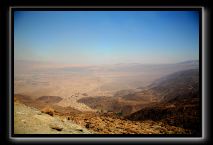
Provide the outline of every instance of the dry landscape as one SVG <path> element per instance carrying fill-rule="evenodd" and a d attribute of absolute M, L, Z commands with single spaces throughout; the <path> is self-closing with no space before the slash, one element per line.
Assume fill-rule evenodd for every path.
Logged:
<path fill-rule="evenodd" d="M 66 10 L 31 11 L 19 9 L 12 12 L 14 34 L 12 39 L 13 45 L 14 74 L 12 78 L 14 85 L 13 95 L 11 100 L 13 105 L 13 133 L 16 137 L 28 134 L 95 134 L 106 134 L 116 134 L 113 136 L 122 136 L 120 134 L 137 134 L 133 137 L 146 136 L 168 136 L 201 137 L 202 133 L 201 123 L 201 107 L 202 101 L 200 81 L 201 55 L 200 41 L 201 9 L 171 10 L 133 9 L 123 9 L 111 8 L 105 11 L 89 9 L 85 11 L 80 9 Z"/>
<path fill-rule="evenodd" d="M 17 134 L 72 134 L 86 134 L 90 133 L 95 134 L 191 134 L 196 135 L 200 134 L 200 113 L 199 78 L 198 61 L 189 61 L 173 64 L 140 64 L 136 63 L 130 64 L 101 65 L 97 66 L 86 66 L 36 63 L 19 61 L 15 62 L 14 85 L 14 133 Z"/>

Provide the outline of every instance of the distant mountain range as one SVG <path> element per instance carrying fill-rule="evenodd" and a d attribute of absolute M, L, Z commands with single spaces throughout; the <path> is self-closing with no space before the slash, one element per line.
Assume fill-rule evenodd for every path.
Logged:
<path fill-rule="evenodd" d="M 177 64 L 184 64 L 195 65 L 199 65 L 199 60 L 189 60 L 187 61 L 180 62 Z"/>

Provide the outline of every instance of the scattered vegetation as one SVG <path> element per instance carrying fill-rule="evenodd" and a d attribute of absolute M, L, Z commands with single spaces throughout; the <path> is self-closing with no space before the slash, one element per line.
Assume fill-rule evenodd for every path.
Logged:
<path fill-rule="evenodd" d="M 121 112 L 117 112 L 116 115 L 121 116 L 122 116 L 123 113 Z"/>
<path fill-rule="evenodd" d="M 44 108 L 40 111 L 43 113 L 45 113 L 51 116 L 53 116 L 55 111 L 52 107 L 48 106 Z"/>

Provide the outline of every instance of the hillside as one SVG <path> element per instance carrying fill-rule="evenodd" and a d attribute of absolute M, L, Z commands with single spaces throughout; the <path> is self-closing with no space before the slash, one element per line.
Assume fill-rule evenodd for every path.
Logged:
<path fill-rule="evenodd" d="M 185 129 L 178 127 L 172 126 L 162 122 L 158 121 L 153 121 L 149 120 L 141 122 L 139 121 L 133 121 L 125 119 L 118 114 L 111 112 L 104 113 L 84 112 L 77 113 L 73 114 L 69 114 L 61 113 L 55 114 L 55 110 L 50 107 L 46 107 L 41 111 L 35 108 L 24 105 L 23 103 L 16 98 L 14 104 L 14 133 L 17 134 L 92 134 L 151 134 L 191 134 L 190 130 Z"/>
<path fill-rule="evenodd" d="M 44 96 L 37 98 L 37 101 L 48 103 L 57 103 L 61 101 L 62 100 L 64 100 L 60 97 L 56 96 Z"/>
<path fill-rule="evenodd" d="M 171 74 L 161 78 L 155 81 L 150 85 L 146 87 L 140 88 L 133 90 L 121 90 L 115 93 L 114 96 L 110 97 L 101 96 L 91 97 L 85 97 L 78 100 L 79 103 L 83 103 L 94 109 L 105 111 L 121 112 L 123 116 L 129 115 L 145 107 L 150 106 L 150 104 L 155 104 L 159 102 L 164 102 L 181 100 L 194 98 L 198 98 L 199 92 L 199 73 L 198 69 L 191 69 L 189 70 L 188 70 L 177 72 Z"/>
<path fill-rule="evenodd" d="M 62 98 L 55 96 L 43 96 L 36 99 L 31 98 L 33 97 L 17 94 L 15 94 L 14 97 L 15 100 L 17 100 L 27 106 L 28 106 L 41 110 L 48 106 L 49 107 L 53 108 L 55 112 L 55 114 L 65 114 L 63 115 L 72 114 L 77 114 L 81 112 L 81 111 L 75 109 L 71 107 L 64 107 L 57 105 L 59 99 L 60 101 L 61 99 Z M 54 99 L 51 99 L 52 98 Z M 49 101 L 50 100 L 52 101 Z"/>
<path fill-rule="evenodd" d="M 17 134 L 88 134 L 95 133 L 90 131 L 89 131 L 85 128 L 82 127 L 71 121 L 66 119 L 65 117 L 55 116 L 51 116 L 36 109 L 25 105 L 20 102 L 16 100 L 14 103 L 14 133 Z"/>
<path fill-rule="evenodd" d="M 92 108 L 100 110 L 102 112 L 106 112 L 111 111 L 119 114 L 129 120 L 138 121 L 152 120 L 155 121 L 161 121 L 171 125 L 177 126 L 192 130 L 193 134 L 197 134 L 200 133 L 201 122 L 200 121 L 200 107 L 199 86 L 199 69 L 191 69 L 188 70 L 176 72 L 161 78 L 155 81 L 150 85 L 146 87 L 141 88 L 136 91 L 130 90 L 122 90 L 118 92 L 112 97 L 106 97 L 102 96 L 98 97 L 91 97 L 83 98 L 78 100 L 79 102 L 84 103 Z"/>
<path fill-rule="evenodd" d="M 154 91 L 160 98 L 159 98 L 162 102 L 166 102 L 168 101 L 170 102 L 179 100 L 180 101 L 184 99 L 198 98 L 199 96 L 199 70 L 197 69 L 189 69 L 191 70 L 182 71 L 174 73 L 165 77 L 163 77 L 157 80 L 149 86 L 153 92 Z"/>
<path fill-rule="evenodd" d="M 193 134 L 199 134 L 201 130 L 201 119 L 200 121 L 201 116 L 200 107 L 199 86 L 198 80 L 199 76 L 199 73 L 197 69 L 182 71 L 167 76 L 153 83 L 150 87 L 160 98 L 160 102 L 153 104 L 148 105 L 150 106 L 145 107 L 138 111 L 126 117 L 131 120 L 149 120 L 162 121 L 172 125 L 178 126 L 192 130 Z"/>

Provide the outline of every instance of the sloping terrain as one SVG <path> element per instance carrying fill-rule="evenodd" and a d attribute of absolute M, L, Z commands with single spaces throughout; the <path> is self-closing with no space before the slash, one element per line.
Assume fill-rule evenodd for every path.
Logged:
<path fill-rule="evenodd" d="M 188 129 L 192 130 L 192 133 L 195 134 L 199 134 L 201 130 L 201 115 L 199 103 L 199 100 L 194 99 L 189 102 L 189 100 L 182 102 L 181 101 L 174 103 L 161 103 L 153 105 L 151 105 L 148 107 L 146 107 L 126 117 L 126 118 L 130 120 L 141 121 L 147 120 L 160 121 L 164 122 L 171 125 L 177 126 Z"/>
<path fill-rule="evenodd" d="M 118 114 L 112 112 L 108 112 L 106 113 L 95 114 L 93 113 L 82 113 L 77 115 L 71 116 L 69 116 L 73 121 L 82 126 L 83 126 L 89 130 L 97 132 L 100 134 L 191 134 L 190 130 L 184 129 L 180 127 L 176 127 L 160 121 L 154 121 L 150 120 L 142 121 L 133 121 L 126 119 L 122 117 Z"/>
<path fill-rule="evenodd" d="M 110 111 L 118 113 L 121 113 L 123 117 L 124 116 L 130 114 L 139 110 L 144 106 L 145 106 L 147 102 L 139 101 L 133 101 L 120 98 L 109 97 L 101 96 L 99 97 L 86 97 L 78 100 L 78 102 L 83 103 L 94 109 L 95 109 L 101 112 L 106 112 Z"/>
<path fill-rule="evenodd" d="M 154 121 L 148 120 L 142 122 L 138 121 L 133 121 L 125 119 L 118 114 L 111 112 L 104 113 L 84 112 L 75 113 L 71 112 L 62 112 L 68 110 L 64 110 L 60 112 L 55 111 L 49 104 L 48 107 L 44 107 L 41 111 L 35 108 L 24 105 L 16 96 L 15 98 L 14 107 L 14 128 L 15 134 L 88 134 L 92 133 L 99 134 L 191 134 L 190 130 L 185 129 L 178 127 L 172 126 L 159 121 L 158 122 Z M 23 95 L 21 98 L 24 99 Z"/>
<path fill-rule="evenodd" d="M 85 97 L 81 99 L 78 100 L 78 102 L 83 103 L 94 109 L 105 111 L 121 112 L 123 116 L 130 115 L 130 114 L 140 110 L 141 109 L 151 105 L 151 104 L 155 104 L 159 102 L 169 102 L 182 101 L 186 100 L 186 101 L 193 98 L 199 98 L 199 70 L 197 69 L 192 69 L 190 70 L 180 71 L 164 77 L 156 81 L 147 87 L 144 87 L 140 89 L 134 90 L 121 90 L 116 93 L 113 97 L 98 96 L 96 97 Z"/>
<path fill-rule="evenodd" d="M 143 108 L 139 111 L 138 111 L 126 117 L 131 120 L 149 120 L 149 119 L 157 121 L 162 121 L 167 123 L 171 125 L 179 126 L 184 128 L 191 129 L 193 134 L 200 134 L 201 130 L 201 108 L 200 103 L 201 101 L 199 95 L 199 71 L 196 69 L 192 69 L 194 70 L 181 71 L 168 76 L 157 81 L 151 85 L 151 89 L 156 92 L 160 98 L 160 102 L 154 104 L 150 104 L 150 106 Z"/>
<path fill-rule="evenodd" d="M 17 134 L 90 134 L 95 132 L 88 131 L 86 128 L 84 128 L 65 118 L 62 118 L 58 116 L 51 116 L 47 114 L 43 113 L 36 109 L 25 105 L 19 102 L 20 101 L 15 101 L 14 104 L 14 133 Z"/>
<path fill-rule="evenodd" d="M 57 105 L 57 103 L 59 101 L 55 101 L 60 99 L 60 97 L 51 96 L 47 97 L 40 97 L 37 99 L 32 99 L 31 97 L 23 95 L 17 94 L 15 96 L 14 94 L 14 99 L 17 100 L 18 100 L 24 104 L 25 105 L 41 110 L 46 107 L 48 106 L 49 107 L 53 108 L 55 112 L 55 114 L 74 114 L 82 112 L 71 107 L 64 107 Z M 51 97 L 53 97 L 53 100 L 51 101 L 45 101 L 47 100 L 51 100 Z M 46 99 L 47 98 L 49 99 Z"/>
<path fill-rule="evenodd" d="M 43 96 L 36 99 L 36 100 L 41 102 L 50 103 L 57 103 L 61 101 L 62 100 L 64 100 L 60 97 L 56 96 Z"/>
<path fill-rule="evenodd" d="M 162 102 L 171 102 L 179 100 L 195 98 L 198 98 L 199 96 L 199 69 L 191 69 L 189 70 L 177 72 L 167 76 L 155 81 L 155 82 L 148 87 L 152 88 L 150 89 L 156 93 L 161 101 Z"/>
<path fill-rule="evenodd" d="M 79 100 L 80 102 L 90 106 L 92 108 L 101 110 L 103 112 L 112 111 L 117 113 L 129 120 L 138 121 L 143 121 L 147 120 L 160 121 L 164 122 L 168 124 L 192 130 L 192 134 L 199 134 L 201 131 L 201 113 L 199 91 L 199 69 L 192 69 L 174 73 L 157 80 L 149 86 L 138 91 L 127 91 L 129 90 L 120 91 L 112 97 L 93 97 L 83 98 Z"/>
<path fill-rule="evenodd" d="M 96 69 L 92 71 L 97 71 L 99 78 L 95 78 L 95 82 L 92 78 L 88 78 L 88 84 L 84 83 L 85 87 L 82 92 L 82 81 L 79 81 L 79 77 L 69 73 L 71 75 L 64 78 L 68 83 L 64 84 L 54 82 L 61 85 L 55 88 L 59 88 L 52 91 L 39 92 L 35 96 L 19 94 L 14 94 L 15 107 L 16 125 L 16 133 L 22 132 L 26 133 L 28 132 L 37 133 L 41 132 L 48 133 L 71 133 L 77 133 L 70 131 L 69 124 L 62 124 L 65 122 L 70 122 L 72 127 L 74 124 L 78 124 L 83 128 L 87 128 L 90 132 L 102 134 L 194 134 L 198 135 L 201 131 L 201 118 L 199 80 L 199 69 L 193 69 L 197 66 L 196 62 L 190 62 L 180 63 L 176 65 L 180 68 L 188 66 L 194 66 L 188 68 L 194 68 L 183 71 L 179 71 L 159 78 L 150 85 L 147 86 L 137 87 L 132 86 L 131 83 L 125 85 L 125 81 L 119 81 L 125 78 L 132 78 L 131 73 L 127 75 L 119 72 L 118 70 L 123 70 L 134 73 L 131 69 L 123 69 L 124 64 L 118 65 L 118 69 L 109 69 L 113 74 L 100 71 Z M 143 71 L 152 76 L 152 70 L 158 70 L 158 65 L 154 66 L 149 66 Z M 138 64 L 133 64 L 139 75 L 142 70 Z M 43 79 L 40 83 L 45 86 L 48 86 Z M 141 76 L 137 76 L 136 80 L 143 80 L 146 78 L 137 78 Z M 119 84 L 109 80 L 111 79 L 116 80 Z M 119 91 L 113 92 L 119 88 L 124 88 Z M 165 65 L 165 73 L 169 65 Z M 53 126 L 52 119 L 57 125 Z M 91 84 L 93 89 L 88 90 Z M 41 89 L 37 88 L 34 92 L 36 92 Z M 103 85 L 101 81 L 105 80 Z M 84 80 L 85 76 L 80 79 Z M 136 82 L 140 85 L 140 81 Z M 69 85 L 69 89 L 65 87 Z M 61 79 L 58 74 L 58 79 Z M 42 75 L 40 77 L 35 75 L 39 79 Z M 54 93 L 54 91 L 58 92 L 60 93 Z M 40 88 L 44 87 L 39 85 Z M 176 68 L 171 65 L 172 68 Z M 71 85 L 73 82 L 75 85 Z M 122 86 L 128 86 L 125 88 Z M 61 129 L 61 123 L 63 127 Z M 125 75 L 121 77 L 120 75 Z M 36 110 L 35 112 L 31 110 Z M 82 131 L 82 129 L 77 131 Z"/>

